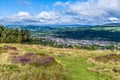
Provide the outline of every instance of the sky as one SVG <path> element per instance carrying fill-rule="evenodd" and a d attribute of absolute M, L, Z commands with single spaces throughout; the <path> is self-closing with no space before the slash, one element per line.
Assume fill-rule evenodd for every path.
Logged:
<path fill-rule="evenodd" d="M 64 24 L 68 25 L 72 24 L 87 25 L 96 25 L 110 23 L 120 23 L 120 0 L 0 0 L 0 24 L 5 25 L 15 24 L 32 25 L 55 25 Z"/>

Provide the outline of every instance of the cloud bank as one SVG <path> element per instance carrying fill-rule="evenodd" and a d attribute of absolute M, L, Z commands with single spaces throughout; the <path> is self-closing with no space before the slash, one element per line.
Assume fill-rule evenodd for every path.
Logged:
<path fill-rule="evenodd" d="M 93 25 L 98 24 L 102 24 L 116 22 L 120 22 L 120 0 L 89 0 L 85 2 L 77 1 L 73 3 L 69 2 L 61 2 L 59 1 L 54 3 L 53 5 L 53 9 L 50 11 L 43 11 L 37 14 L 32 14 L 24 11 L 20 11 L 19 13 L 4 17 L 1 16 L 0 18 L 0 22 L 1 24 L 5 23 L 10 24 L 41 24 L 89 24 Z"/>

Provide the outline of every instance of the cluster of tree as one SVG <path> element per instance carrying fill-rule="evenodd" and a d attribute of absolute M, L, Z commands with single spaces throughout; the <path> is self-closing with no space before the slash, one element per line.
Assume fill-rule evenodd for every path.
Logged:
<path fill-rule="evenodd" d="M 20 30 L 16 28 L 17 29 L 5 28 L 5 27 L 0 25 L 0 42 L 3 43 L 25 43 L 30 42 L 30 34 L 28 30 L 26 29 L 20 29 Z"/>
<path fill-rule="evenodd" d="M 34 44 L 40 44 L 46 46 L 54 46 L 55 41 L 54 43 L 52 40 L 48 40 L 41 38 L 32 38 L 31 42 L 29 43 Z"/>

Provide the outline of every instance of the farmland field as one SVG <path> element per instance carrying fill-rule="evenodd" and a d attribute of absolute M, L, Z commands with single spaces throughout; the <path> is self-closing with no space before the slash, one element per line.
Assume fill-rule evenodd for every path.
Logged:
<path fill-rule="evenodd" d="M 120 27 L 98 27 L 94 28 L 91 29 L 95 30 L 105 30 L 108 31 L 106 30 L 111 31 L 116 31 L 120 32 Z"/>

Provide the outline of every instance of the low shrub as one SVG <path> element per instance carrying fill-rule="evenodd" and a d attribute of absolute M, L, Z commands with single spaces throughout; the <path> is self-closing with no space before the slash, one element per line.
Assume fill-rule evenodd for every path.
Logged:
<path fill-rule="evenodd" d="M 57 62 L 56 61 L 55 58 L 47 55 L 41 56 L 34 53 L 26 53 L 23 55 L 15 55 L 10 57 L 11 61 L 14 63 L 28 64 L 36 66 L 48 66 L 53 64 Z"/>
<path fill-rule="evenodd" d="M 108 55 L 98 56 L 92 59 L 97 62 L 102 62 L 106 63 L 110 61 L 114 62 L 119 61 L 120 61 L 120 54 L 106 54 Z"/>

